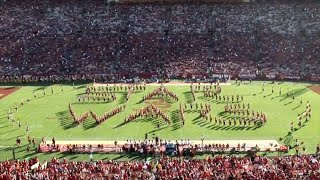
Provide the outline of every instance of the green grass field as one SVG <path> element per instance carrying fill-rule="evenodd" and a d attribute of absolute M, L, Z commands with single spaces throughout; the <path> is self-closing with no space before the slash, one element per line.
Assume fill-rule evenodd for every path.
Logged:
<path fill-rule="evenodd" d="M 0 160 L 12 159 L 12 148 L 18 135 L 22 140 L 22 146 L 16 149 L 16 157 L 20 159 L 35 156 L 41 159 L 51 159 L 52 156 L 63 157 L 64 155 L 59 153 L 49 154 L 26 152 L 27 139 L 26 134 L 26 126 L 30 126 L 30 136 L 35 137 L 38 143 L 44 137 L 50 141 L 53 137 L 57 140 L 125 140 L 130 139 L 143 140 L 145 133 L 149 133 L 149 139 L 154 134 L 163 139 L 188 139 L 199 140 L 203 134 L 206 139 L 214 140 L 235 139 L 274 139 L 284 144 L 292 144 L 295 138 L 303 141 L 307 150 L 305 153 L 314 153 L 316 145 L 320 143 L 320 96 L 308 88 L 310 84 L 296 83 L 274 83 L 275 94 L 271 94 L 271 84 L 267 81 L 264 93 L 261 89 L 261 82 L 252 82 L 252 84 L 247 84 L 223 86 L 221 95 L 244 95 L 244 101 L 239 103 L 251 103 L 251 109 L 265 112 L 268 118 L 267 123 L 260 128 L 250 127 L 231 127 L 215 125 L 198 118 L 199 114 L 196 110 L 186 112 L 186 122 L 183 127 L 179 117 L 179 104 L 191 101 L 192 97 L 189 86 L 165 86 L 170 90 L 176 93 L 180 99 L 178 103 L 168 98 L 164 98 L 166 104 L 160 106 L 171 117 L 172 125 L 162 124 L 160 129 L 156 128 L 159 119 L 140 119 L 121 126 L 124 120 L 133 110 L 144 107 L 148 103 L 140 101 L 144 94 L 153 90 L 159 86 L 148 86 L 146 91 L 132 94 L 127 102 L 125 98 L 126 93 L 116 93 L 117 100 L 109 103 L 97 102 L 78 102 L 77 96 L 84 93 L 86 85 L 80 85 L 73 89 L 72 85 L 63 85 L 64 92 L 60 92 L 60 85 L 52 85 L 55 94 L 51 94 L 50 86 L 24 86 L 12 94 L 0 100 Z M 126 110 L 104 122 L 100 125 L 96 125 L 94 119 L 90 117 L 82 125 L 74 126 L 68 110 L 68 103 L 71 102 L 77 115 L 90 110 L 94 111 L 99 115 L 114 108 L 118 105 L 127 104 Z M 218 116 L 230 116 L 223 113 L 225 102 L 204 97 L 202 92 L 196 94 L 196 102 L 211 103 L 213 117 Z M 312 119 L 304 126 L 298 129 L 297 122 L 297 115 L 305 110 L 307 100 L 309 100 L 312 108 Z M 21 100 L 26 101 L 27 96 L 32 99 L 17 111 L 13 110 L 15 119 L 22 121 L 22 126 L 19 130 L 17 122 L 13 123 L 6 118 L 9 107 L 14 108 L 16 104 L 20 104 Z M 78 160 L 88 159 L 87 155 L 73 155 L 66 158 Z M 296 130 L 293 134 L 288 136 L 291 120 L 295 123 Z M 294 92 L 295 102 L 291 97 L 287 98 L 286 92 Z M 104 159 L 109 155 L 98 154 L 95 158 Z M 33 90 L 37 90 L 37 99 L 33 98 Z M 46 89 L 47 95 L 43 97 L 42 88 Z M 282 87 L 282 95 L 279 97 L 279 87 Z M 303 103 L 300 107 L 300 98 L 303 94 Z M 147 102 L 158 102 L 158 98 Z M 114 154 L 113 158 L 121 158 Z M 9 86 L 1 86 L 4 88 Z M 293 153 L 292 149 L 289 153 Z"/>

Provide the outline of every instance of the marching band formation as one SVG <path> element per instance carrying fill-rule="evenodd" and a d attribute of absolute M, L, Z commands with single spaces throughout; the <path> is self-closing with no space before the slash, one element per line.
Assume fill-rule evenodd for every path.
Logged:
<path fill-rule="evenodd" d="M 93 102 L 97 100 L 99 103 L 99 101 L 108 102 L 114 101 L 116 100 L 116 96 L 115 93 L 111 92 L 88 92 L 84 95 L 78 96 L 78 102 L 85 102 L 87 99 L 88 103 L 91 99 Z"/>
<path fill-rule="evenodd" d="M 119 113 L 125 110 L 126 105 L 122 105 L 124 106 L 120 106 L 115 108 L 109 112 L 104 113 L 103 115 L 99 117 L 95 112 L 91 111 L 90 112 L 91 115 L 95 120 L 97 124 L 100 124 L 108 119 L 113 116 L 114 116 Z"/>
<path fill-rule="evenodd" d="M 199 117 L 218 125 L 237 125 L 237 124 L 246 126 L 257 125 L 264 125 L 267 121 L 266 113 L 252 110 L 250 104 L 240 103 L 244 99 L 243 95 L 220 95 L 221 88 L 218 82 L 213 85 L 195 85 L 191 84 L 190 88 L 193 98 L 193 102 L 184 104 L 184 107 L 180 102 L 179 111 L 179 116 L 183 125 L 185 125 L 186 120 L 185 115 L 186 109 L 199 111 Z M 104 102 L 109 101 L 116 101 L 116 92 L 127 92 L 127 101 L 133 91 L 146 91 L 146 84 L 136 84 L 124 85 L 123 84 L 110 86 L 108 85 L 99 87 L 91 86 L 86 87 L 85 95 L 78 96 L 78 102 L 89 100 L 98 101 L 103 100 Z M 127 123 L 135 120 L 139 118 L 148 117 L 156 118 L 160 117 L 166 124 L 171 124 L 169 116 L 162 110 L 153 104 L 151 104 L 134 112 L 125 118 L 124 123 Z M 94 111 L 85 112 L 77 117 L 70 102 L 69 105 L 69 110 L 73 119 L 76 124 L 81 124 L 88 118 L 89 112 L 98 125 L 115 115 L 125 110 L 126 104 L 115 108 L 110 111 L 105 113 L 101 116 L 98 116 Z M 234 117 L 225 118 L 221 116 L 213 119 L 211 113 L 211 106 L 208 102 L 204 104 L 196 102 L 195 92 L 201 92 L 202 89 L 204 97 L 215 98 L 216 101 L 225 101 L 224 112 Z M 143 97 L 143 100 L 148 100 L 154 97 L 170 97 L 176 101 L 180 100 L 177 95 L 162 85 L 161 86 Z M 297 119 L 299 128 L 303 125 L 302 120 L 304 117 L 305 119 L 304 123 L 308 122 L 311 117 L 311 106 L 308 100 L 306 107 L 306 109 L 303 113 L 299 114 Z M 14 119 L 11 113 L 7 112 L 9 120 Z M 292 132 L 294 129 L 294 122 L 291 121 L 290 126 Z M 302 96 L 299 103 L 302 104 Z M 274 89 L 272 85 L 272 91 Z"/>
<path fill-rule="evenodd" d="M 171 124 L 170 118 L 169 117 L 165 112 L 158 108 L 153 104 L 151 104 L 147 106 L 138 110 L 137 110 L 127 117 L 125 118 L 124 123 L 127 123 L 136 120 L 137 118 L 148 117 L 157 118 L 159 117 L 163 119 L 167 124 Z"/>
<path fill-rule="evenodd" d="M 161 84 L 161 86 L 153 91 L 144 96 L 143 99 L 144 101 L 152 98 L 156 96 L 162 96 L 162 97 L 166 96 L 166 97 L 168 96 L 175 100 L 176 101 L 178 101 L 179 100 L 177 95 L 163 86 L 163 84 Z"/>
<path fill-rule="evenodd" d="M 130 91 L 128 90 L 132 88 L 135 91 L 145 91 L 146 89 L 146 84 L 114 84 L 113 86 L 108 84 L 104 85 L 106 86 L 88 86 L 86 90 L 86 92 L 100 92 L 98 91 L 107 92 L 125 92 Z"/>
<path fill-rule="evenodd" d="M 190 89 L 193 97 L 193 101 L 196 101 L 195 92 L 200 92 L 201 88 L 205 98 L 206 97 L 214 98 L 218 101 L 226 101 L 225 110 L 224 112 L 239 117 L 235 117 L 232 119 L 226 119 L 222 117 L 214 117 L 214 124 L 224 125 L 231 124 L 250 125 L 252 123 L 255 125 L 262 125 L 266 123 L 267 119 L 265 113 L 257 111 L 250 110 L 250 105 L 248 102 L 247 107 L 243 102 L 242 107 L 240 103 L 234 104 L 230 104 L 233 102 L 243 101 L 243 96 L 237 95 L 232 95 L 228 96 L 226 95 L 220 96 L 221 88 L 218 82 L 213 85 L 195 85 L 191 84 Z M 147 85 L 143 84 L 136 84 L 124 85 L 120 85 L 108 86 L 101 86 L 97 87 L 91 86 L 86 88 L 86 95 L 78 97 L 79 101 L 87 99 L 93 99 L 93 101 L 103 99 L 104 101 L 108 100 L 116 100 L 115 92 L 127 91 L 127 101 L 133 91 L 145 91 Z M 127 123 L 142 117 L 161 117 L 167 124 L 171 123 L 168 115 L 153 104 L 151 104 L 134 112 L 125 118 L 124 123 Z M 199 117 L 212 122 L 213 120 L 211 113 L 211 105 L 208 103 L 204 103 L 192 102 L 191 104 L 185 103 L 184 107 L 180 103 L 179 113 L 182 124 L 185 125 L 185 111 L 189 106 L 191 110 L 194 108 L 199 111 Z M 177 101 L 179 100 L 177 95 L 162 85 L 161 86 L 143 97 L 143 100 L 147 100 L 157 96 L 160 97 L 170 97 Z M 125 109 L 125 105 L 116 108 L 109 112 L 107 112 L 99 118 L 96 113 L 92 111 L 90 111 L 91 116 L 95 119 L 96 123 L 100 124 L 109 118 L 121 112 Z M 71 114 L 75 122 L 79 124 L 87 119 L 89 113 L 84 113 L 78 117 L 76 116 L 70 102 L 69 109 Z"/>
<path fill-rule="evenodd" d="M 303 113 L 299 114 L 298 115 L 298 119 L 297 117 L 299 129 L 300 128 L 303 126 L 302 119 L 305 118 L 304 124 L 305 123 L 309 122 L 309 121 L 311 117 L 311 110 L 312 112 L 311 106 L 308 100 L 306 107 L 306 109 Z M 294 123 L 292 120 L 290 124 L 291 128 L 291 132 L 293 132 L 294 128 Z"/>
<path fill-rule="evenodd" d="M 85 112 L 79 116 L 76 116 L 76 115 L 70 102 L 69 105 L 69 111 L 73 119 L 76 124 L 80 124 L 84 122 L 89 116 L 89 113 L 87 112 Z"/>
<path fill-rule="evenodd" d="M 266 113 L 257 111 L 256 112 L 253 110 L 250 110 L 250 105 L 248 102 L 247 107 L 243 102 L 242 107 L 240 103 L 235 104 L 231 104 L 227 103 L 225 106 L 225 113 L 229 113 L 231 115 L 237 116 L 239 118 L 234 117 L 234 124 L 236 124 L 237 118 L 238 120 L 240 125 L 248 125 L 250 126 L 252 122 L 255 125 L 262 125 L 266 123 L 267 119 Z M 226 120 L 222 118 L 219 119 L 219 125 L 221 122 L 222 121 L 224 125 Z M 229 118 L 229 125 L 231 125 L 231 121 Z M 214 121 L 217 122 L 217 121 L 218 120 Z M 251 111 L 251 115 L 250 112 Z"/>
<path fill-rule="evenodd" d="M 197 85 L 193 85 L 193 82 L 190 86 L 190 89 L 192 96 L 194 102 L 196 100 L 195 96 L 195 92 L 200 92 L 201 90 L 201 86 L 202 88 L 202 92 L 203 90 L 204 97 L 209 97 L 211 98 L 216 97 L 216 99 L 218 98 L 220 93 L 221 93 L 221 85 L 220 87 L 219 82 L 218 82 L 213 85 L 212 84 L 210 85 L 200 85 L 200 83 Z M 214 86 L 214 90 L 213 88 Z"/>

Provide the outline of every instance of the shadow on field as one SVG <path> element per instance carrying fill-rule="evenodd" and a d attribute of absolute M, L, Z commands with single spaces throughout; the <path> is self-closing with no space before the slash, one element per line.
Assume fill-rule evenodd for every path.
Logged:
<path fill-rule="evenodd" d="M 0 129 L 9 127 L 11 125 L 7 125 L 5 126 L 0 126 Z"/>
<path fill-rule="evenodd" d="M 111 159 L 115 161 L 123 159 L 130 159 L 131 161 L 134 160 L 138 160 L 140 161 L 145 159 L 148 157 L 145 157 L 138 153 L 125 153 L 127 154 L 122 154 L 119 156 Z"/>
<path fill-rule="evenodd" d="M 130 122 L 125 123 L 123 122 L 112 128 L 115 129 L 116 129 L 130 123 L 139 123 L 139 121 L 143 122 L 144 123 L 152 123 L 152 124 L 156 129 L 159 123 L 159 126 L 160 124 L 160 129 L 164 129 L 162 128 L 161 127 L 166 127 L 167 125 L 167 123 L 159 117 L 160 118 L 152 117 L 154 118 L 150 117 L 145 117 L 147 118 L 138 118 L 134 120 L 133 120 Z"/>
<path fill-rule="evenodd" d="M 272 94 L 270 92 L 270 94 L 263 96 L 265 98 L 271 96 Z"/>
<path fill-rule="evenodd" d="M 76 126 L 73 121 L 71 117 L 70 117 L 68 113 L 70 113 L 67 110 L 65 111 L 61 111 L 56 113 L 56 115 L 60 123 L 60 124 L 65 130 L 68 129 L 75 127 L 76 127 Z"/>
<path fill-rule="evenodd" d="M 215 123 L 204 120 L 194 120 L 194 123 L 198 123 L 201 126 L 206 126 L 206 128 L 210 129 L 211 130 L 223 130 L 227 131 L 228 130 L 238 131 L 240 130 L 245 131 L 252 130 L 250 131 L 256 130 L 262 127 L 264 125 L 262 124 L 253 124 L 252 122 L 250 126 L 248 123 L 246 125 L 242 124 L 238 124 L 240 123 L 238 122 L 235 124 L 232 116 L 225 112 L 220 112 L 219 114 L 218 112 L 218 117 L 222 117 L 227 120 L 226 121 L 224 125 L 223 123 L 221 124 Z M 229 124 L 229 122 L 230 118 L 231 120 Z M 206 125 L 210 124 L 211 125 L 207 126 Z M 198 118 L 196 119 L 200 119 L 202 118 Z M 237 118 L 238 120 L 238 117 Z"/>
<path fill-rule="evenodd" d="M 279 138 L 279 141 L 283 141 L 284 145 L 287 145 L 285 146 L 289 147 L 289 149 L 293 149 L 295 145 L 294 146 L 294 142 L 293 137 L 291 132 L 288 132 L 288 134 L 286 136 L 282 137 Z"/>
<path fill-rule="evenodd" d="M 271 100 L 274 99 L 279 98 L 281 96 L 279 95 L 276 96 L 271 98 Z"/>
<path fill-rule="evenodd" d="M 125 125 L 127 123 L 122 122 L 122 123 L 114 127 L 113 128 L 113 129 L 117 129 L 118 128 Z"/>
<path fill-rule="evenodd" d="M 292 109 L 292 111 L 302 106 L 301 105 L 301 104 L 297 106 Z"/>
<path fill-rule="evenodd" d="M 35 91 L 40 91 L 41 89 L 41 91 L 46 88 L 48 87 L 43 86 L 39 86 L 41 87 L 38 87 L 32 90 Z"/>
<path fill-rule="evenodd" d="M 154 127 L 156 128 L 158 125 L 159 123 L 160 127 L 166 126 L 166 124 L 160 117 L 158 118 L 146 117 L 148 118 L 137 119 L 144 123 L 149 122 L 151 122 Z"/>
<path fill-rule="evenodd" d="M 144 102 L 144 100 L 142 99 L 140 100 L 135 104 L 140 104 Z"/>
<path fill-rule="evenodd" d="M 157 128 L 148 132 L 147 134 L 156 133 L 154 132 L 160 131 L 167 128 L 169 126 L 164 126 L 160 128 Z"/>
<path fill-rule="evenodd" d="M 221 116 L 225 116 L 229 113 L 223 111 L 221 112 L 219 112 L 218 114 L 219 118 Z"/>
<path fill-rule="evenodd" d="M 83 92 L 82 93 L 78 93 L 76 94 L 77 96 L 84 95 L 87 93 Z"/>
<path fill-rule="evenodd" d="M 250 130 L 252 131 L 258 129 L 262 127 L 262 125 L 249 126 L 239 125 L 233 125 L 235 124 L 229 125 L 230 124 L 223 125 L 213 124 L 209 126 L 207 126 L 208 129 L 213 130 L 222 130 L 226 131 L 230 130 L 235 131 L 246 131 Z"/>
<path fill-rule="evenodd" d="M 192 103 L 193 101 L 192 93 L 189 91 L 185 92 L 183 92 L 183 93 L 185 97 L 186 102 L 188 103 Z"/>
<path fill-rule="evenodd" d="M 278 97 L 282 97 L 283 98 L 278 101 L 280 102 L 286 100 L 288 98 L 292 98 L 292 96 L 298 97 L 299 96 L 300 96 L 309 91 L 309 89 L 307 88 L 298 88 L 300 89 L 295 89 L 290 91 L 286 93 L 284 93 Z M 287 94 L 288 93 L 290 94 Z"/>
<path fill-rule="evenodd" d="M 209 124 L 211 122 L 204 119 L 199 116 L 191 121 L 193 122 L 191 123 L 199 125 L 201 127 L 203 127 Z"/>
<path fill-rule="evenodd" d="M 173 111 L 172 111 L 171 115 L 171 119 L 173 124 L 172 125 L 172 131 L 174 131 L 181 128 L 182 126 L 182 122 L 180 120 L 179 110 L 175 110 Z"/>
<path fill-rule="evenodd" d="M 93 128 L 95 128 L 97 125 L 98 127 L 98 125 L 94 119 L 90 118 L 89 118 L 83 122 L 83 128 L 86 130 Z"/>
<path fill-rule="evenodd" d="M 76 89 L 79 89 L 86 88 L 86 85 L 79 85 L 81 86 L 76 86 Z"/>
<path fill-rule="evenodd" d="M 255 93 L 251 95 L 254 96 L 264 93 L 263 92 L 263 91 L 258 92 L 260 93 Z"/>
<path fill-rule="evenodd" d="M 0 133 L 0 135 L 12 132 L 18 130 L 18 128 L 14 128 L 16 129 L 13 129 L 6 131 Z"/>
<path fill-rule="evenodd" d="M 121 97 L 119 99 L 118 104 L 122 104 L 127 102 L 126 95 L 127 97 L 127 92 L 119 92 L 116 94 L 121 94 Z"/>
<path fill-rule="evenodd" d="M 291 101 L 289 102 L 283 105 L 286 106 L 292 103 L 294 101 Z"/>

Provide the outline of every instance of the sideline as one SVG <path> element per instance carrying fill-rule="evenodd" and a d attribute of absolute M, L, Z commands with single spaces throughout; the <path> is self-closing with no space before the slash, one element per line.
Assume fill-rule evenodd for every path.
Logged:
<path fill-rule="evenodd" d="M 113 86 L 128 85 L 132 84 L 134 83 L 110 83 L 112 84 L 104 83 L 95 83 L 92 85 L 96 87 L 103 86 L 108 86 L 112 87 Z M 190 83 L 186 83 L 180 82 L 182 83 L 163 83 L 164 86 L 189 86 L 192 84 Z M 145 85 L 149 86 L 159 86 L 162 84 L 160 83 L 149 83 Z M 232 84 L 230 83 L 221 83 L 218 85 L 223 86 L 228 86 Z M 210 83 L 200 83 L 200 85 L 210 85 L 212 84 Z M 194 85 L 198 85 L 198 83 L 193 83 Z M 213 86 L 215 84 L 213 83 L 212 83 Z"/>

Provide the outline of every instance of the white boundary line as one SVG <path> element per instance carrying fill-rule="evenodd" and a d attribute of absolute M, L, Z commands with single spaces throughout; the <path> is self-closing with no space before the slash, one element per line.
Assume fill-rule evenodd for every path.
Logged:
<path fill-rule="evenodd" d="M 57 142 L 59 140 L 62 141 L 64 140 L 69 141 L 105 141 L 114 141 L 114 139 L 103 137 L 96 137 L 94 138 L 87 138 L 89 139 L 81 138 L 73 138 L 69 139 L 67 138 L 63 139 L 55 138 Z M 279 139 L 279 136 L 268 136 L 266 137 L 237 137 L 236 141 L 237 140 L 258 140 L 275 139 L 273 140 Z M 212 141 L 217 140 L 235 140 L 235 138 L 233 137 L 228 137 L 224 138 L 225 136 L 224 137 L 220 137 L 216 139 L 211 139 Z M 320 139 L 320 136 L 305 136 L 304 139 Z M 120 138 L 120 140 L 127 140 L 125 139 L 132 140 L 138 140 L 135 138 Z M 181 140 L 177 138 L 175 139 L 171 137 L 172 138 L 164 139 L 166 138 L 162 138 L 160 139 L 166 140 L 170 140 L 174 139 L 174 141 L 177 140 Z M 186 138 L 182 138 L 184 139 L 188 139 L 187 136 Z"/>

